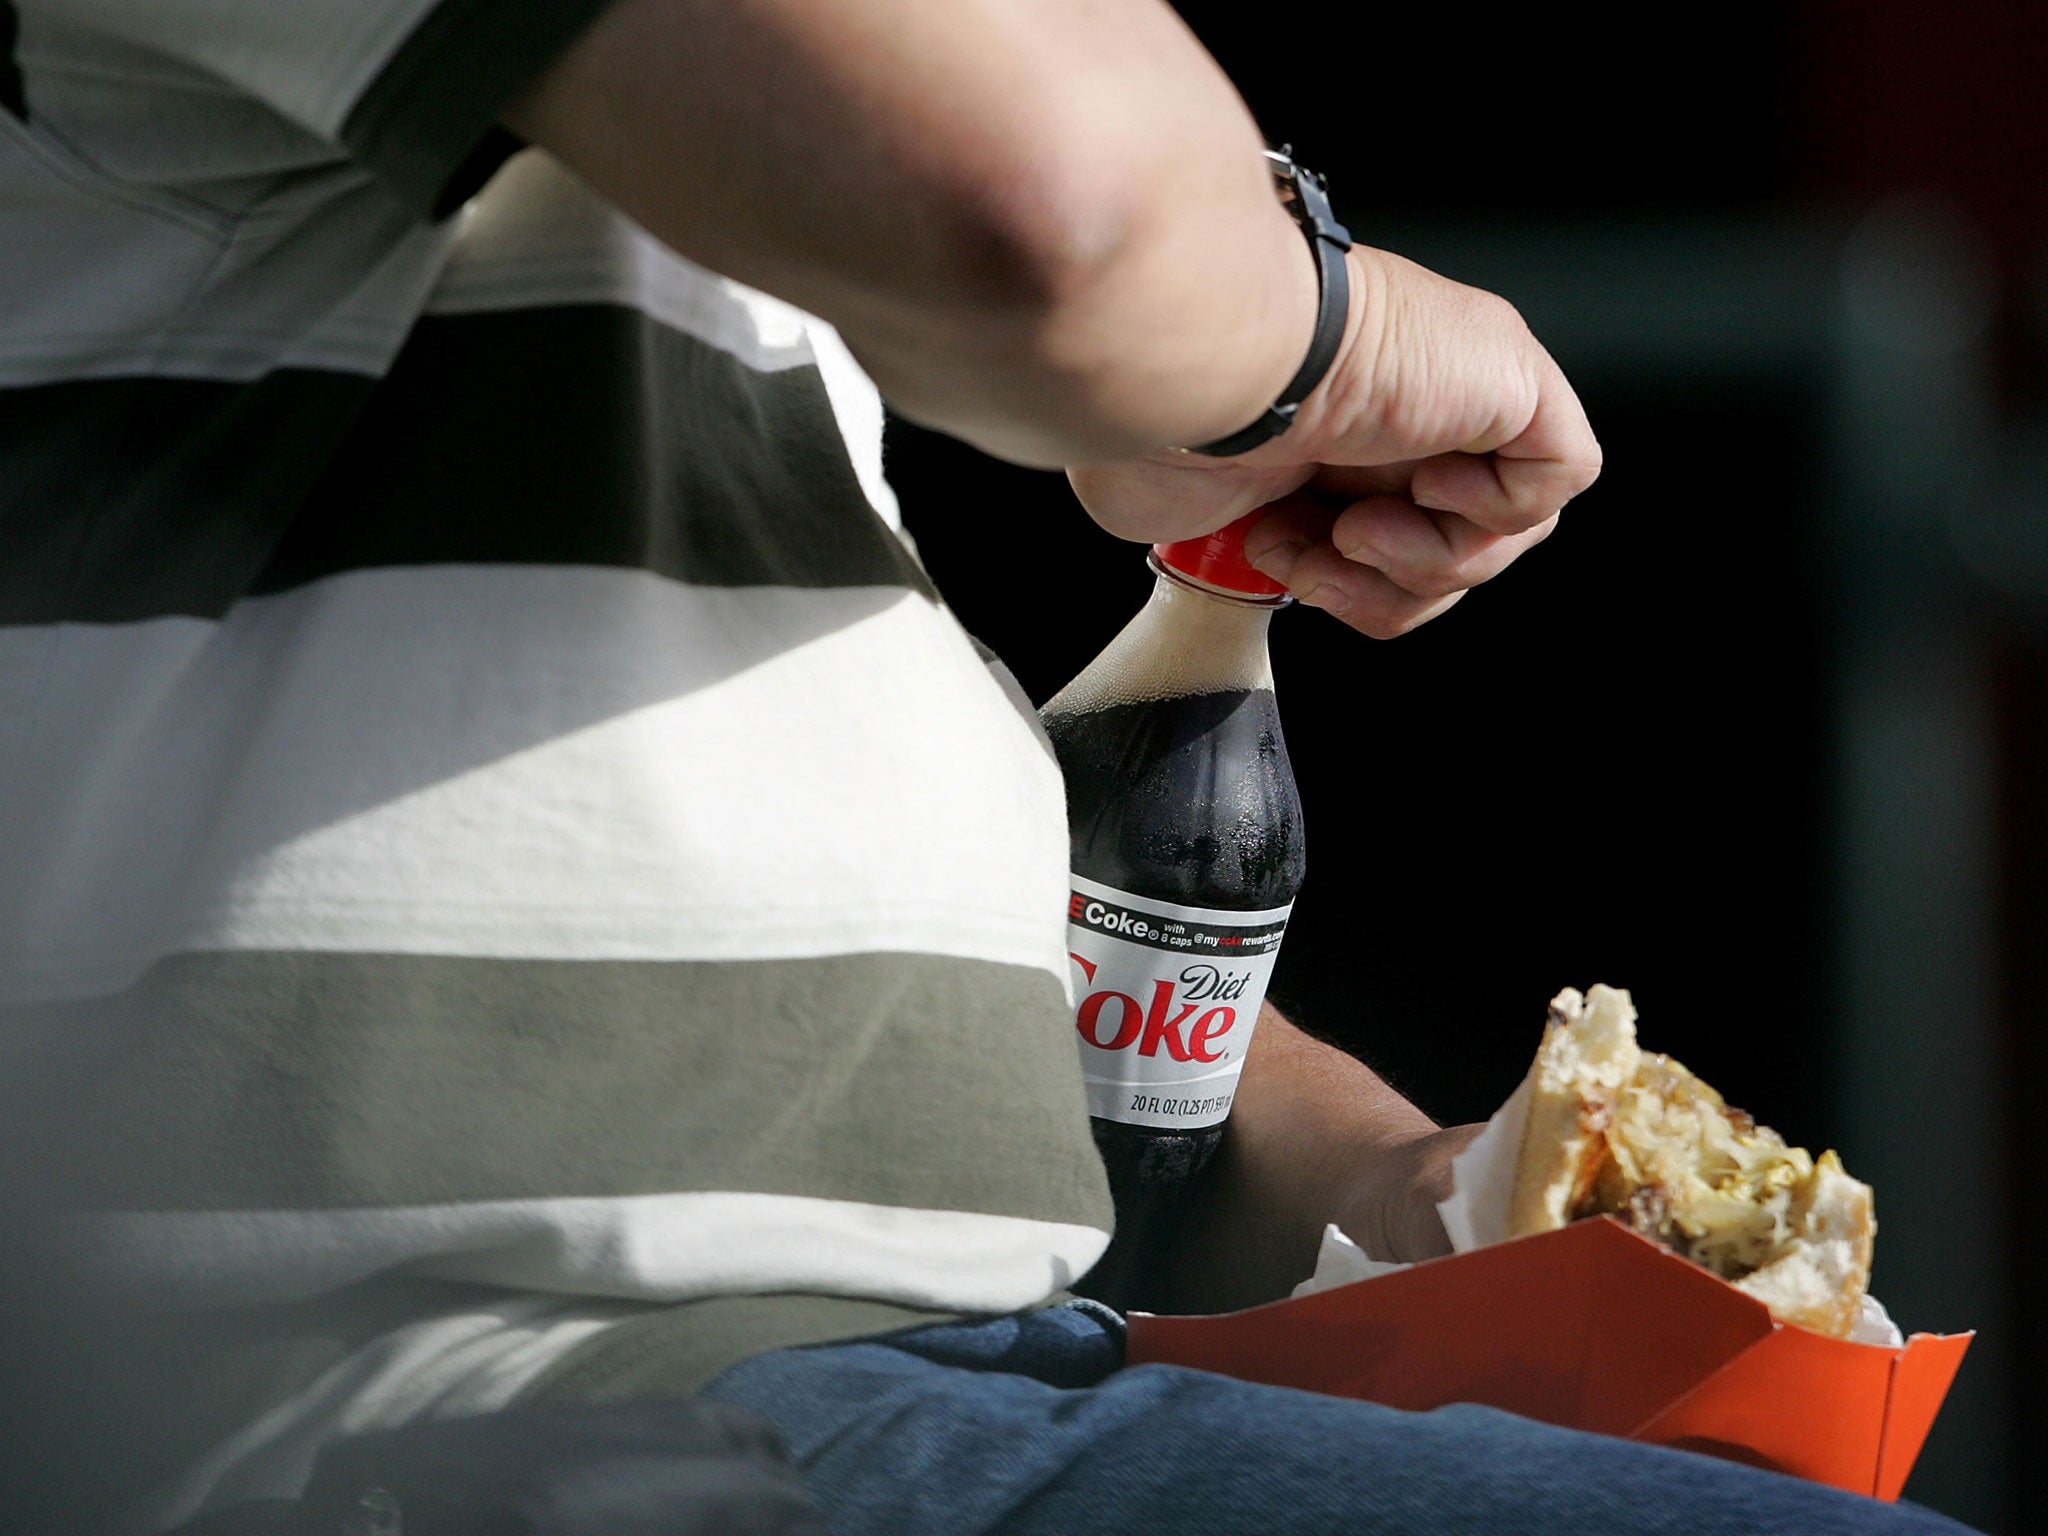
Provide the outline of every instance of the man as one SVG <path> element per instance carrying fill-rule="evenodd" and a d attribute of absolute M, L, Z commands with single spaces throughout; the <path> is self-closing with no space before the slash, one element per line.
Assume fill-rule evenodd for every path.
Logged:
<path fill-rule="evenodd" d="M 528 1405 L 714 1395 L 778 1423 L 837 1530 L 1491 1529 L 1503 1518 L 1624 1530 L 1949 1528 L 1784 1479 L 1463 1411 L 1415 1417 L 1177 1373 L 1116 1371 L 1116 1321 L 1084 1308 L 1040 1310 L 1102 1251 L 1110 1213 L 1085 1123 L 1064 992 L 1064 826 L 1055 768 L 895 535 L 870 378 L 902 413 L 1021 463 L 1063 466 L 1099 523 L 1139 541 L 1196 534 L 1280 498 L 1250 548 L 1302 600 L 1382 638 L 1432 617 L 1546 535 L 1600 458 L 1571 389 L 1507 304 L 1361 247 L 1335 279 L 1279 198 L 1252 124 L 1226 79 L 1158 0 L 581 0 L 23 0 L 0 144 L 0 359 L 6 741 L 0 954 L 16 1083 L 66 1094 L 78 1272 L 180 1330 L 120 1391 L 154 1413 L 145 1528 L 297 1490 L 321 1449 L 347 1433 Z M 1184 1305 L 1277 1295 L 1331 1218 L 1396 1258 L 1441 1248 L 1431 1204 L 1466 1133 L 1437 1129 L 1364 1070 L 1269 1017 L 1259 1033 L 1213 1204 L 1193 1229 Z M 1336 344 L 1314 379 L 1297 380 L 1321 323 Z"/>

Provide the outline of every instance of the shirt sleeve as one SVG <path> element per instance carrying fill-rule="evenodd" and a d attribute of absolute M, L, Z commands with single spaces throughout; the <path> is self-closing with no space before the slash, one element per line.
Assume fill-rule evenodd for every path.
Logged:
<path fill-rule="evenodd" d="M 41 10 L 74 26 L 198 70 L 347 152 L 420 213 L 437 217 L 465 201 L 518 143 L 496 123 L 500 112 L 613 0 L 18 0 L 24 13 Z"/>

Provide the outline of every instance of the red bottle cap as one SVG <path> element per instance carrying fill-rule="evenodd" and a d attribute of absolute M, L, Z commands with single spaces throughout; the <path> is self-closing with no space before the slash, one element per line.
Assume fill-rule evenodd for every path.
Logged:
<path fill-rule="evenodd" d="M 1265 514 L 1261 508 L 1203 537 L 1154 545 L 1153 552 L 1159 563 L 1204 585 L 1253 597 L 1268 598 L 1285 596 L 1288 588 L 1255 569 L 1245 558 L 1243 545 L 1245 533 Z"/>

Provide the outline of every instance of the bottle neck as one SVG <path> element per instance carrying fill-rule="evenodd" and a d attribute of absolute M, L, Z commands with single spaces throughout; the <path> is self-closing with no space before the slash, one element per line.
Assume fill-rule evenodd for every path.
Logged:
<path fill-rule="evenodd" d="M 1046 714 L 1076 713 L 1156 699 L 1230 691 L 1272 690 L 1273 682 L 1266 635 L 1277 601 L 1216 590 L 1155 565 L 1158 574 L 1150 599 L 1090 665 L 1043 707 Z"/>
<path fill-rule="evenodd" d="M 1235 674 L 1243 665 L 1255 665 L 1267 687 L 1271 683 L 1267 644 L 1271 615 L 1291 598 L 1270 599 L 1217 589 L 1169 568 L 1156 568 L 1156 580 L 1147 608 L 1161 637 L 1210 657 L 1226 674 Z"/>

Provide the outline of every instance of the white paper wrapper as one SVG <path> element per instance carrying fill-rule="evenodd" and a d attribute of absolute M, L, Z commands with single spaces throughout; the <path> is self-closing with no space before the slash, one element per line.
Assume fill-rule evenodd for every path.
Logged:
<path fill-rule="evenodd" d="M 1862 1298 L 1861 1315 L 1848 1336 L 1854 1342 L 1897 1348 L 1905 1344 L 1904 1336 L 1881 1303 L 1873 1296 L 1867 1294 Z"/>
<path fill-rule="evenodd" d="M 1453 1162 L 1453 1193 L 1437 1206 L 1455 1253 L 1505 1240 L 1515 1172 L 1528 1114 L 1531 1087 L 1526 1077 L 1472 1143 Z M 1297 1297 L 1408 1267 L 1400 1263 L 1375 1259 L 1333 1224 L 1326 1227 L 1314 1274 L 1292 1290 Z M 1875 1297 L 1865 1296 L 1859 1320 L 1849 1335 L 1851 1341 L 1893 1348 L 1903 1346 L 1904 1336 Z"/>
<path fill-rule="evenodd" d="M 1436 1206 L 1456 1253 L 1502 1241 L 1506 1236 L 1515 1174 L 1529 1111 L 1531 1092 L 1529 1078 L 1525 1078 L 1473 1142 L 1453 1162 L 1453 1194 Z"/>
<path fill-rule="evenodd" d="M 1373 1259 L 1335 1224 L 1327 1224 L 1325 1229 L 1315 1271 L 1309 1279 L 1296 1286 L 1291 1295 L 1302 1296 L 1410 1267 L 1401 1263 Z"/>

